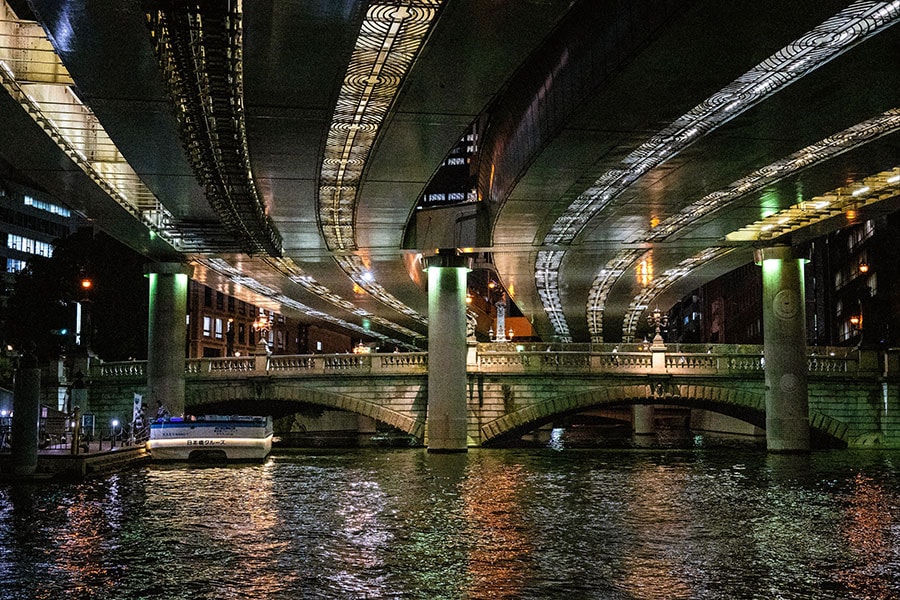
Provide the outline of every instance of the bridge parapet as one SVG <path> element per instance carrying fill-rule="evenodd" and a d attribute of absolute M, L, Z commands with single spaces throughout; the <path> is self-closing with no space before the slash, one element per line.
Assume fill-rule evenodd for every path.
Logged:
<path fill-rule="evenodd" d="M 107 378 L 126 378 L 141 377 L 146 378 L 146 361 L 128 361 L 126 362 L 114 362 L 95 364 L 91 364 L 90 375 L 90 379 Z"/>
<path fill-rule="evenodd" d="M 484 373 L 568 374 L 586 373 L 631 376 L 637 375 L 718 376 L 763 376 L 765 364 L 761 346 L 711 345 L 692 347 L 669 345 L 677 350 L 651 350 L 639 344 L 620 345 L 610 344 L 574 344 L 570 346 L 555 344 L 479 344 L 475 362 L 469 366 L 469 372 Z M 382 354 L 283 355 L 192 359 L 185 362 L 186 378 L 232 377 L 236 375 L 315 376 L 339 374 L 364 375 L 425 374 L 428 366 L 428 352 Z M 809 374 L 816 377 L 897 377 L 900 372 L 900 355 L 897 350 L 882 352 L 826 347 L 811 347 L 808 356 Z M 91 379 L 146 378 L 146 361 L 98 363 L 91 367 Z"/>

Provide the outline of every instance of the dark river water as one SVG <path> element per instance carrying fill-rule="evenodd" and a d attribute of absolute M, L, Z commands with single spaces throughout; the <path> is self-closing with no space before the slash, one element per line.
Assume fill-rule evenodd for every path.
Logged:
<path fill-rule="evenodd" d="M 277 598 L 502 598 L 717 599 L 900 598 L 900 452 L 828 451 L 801 457 L 771 455 L 753 449 L 643 450 L 474 450 L 464 455 L 432 455 L 420 449 L 316 450 L 274 454 L 265 464 L 223 466 L 149 465 L 78 483 L 0 484 L 0 599 Z"/>

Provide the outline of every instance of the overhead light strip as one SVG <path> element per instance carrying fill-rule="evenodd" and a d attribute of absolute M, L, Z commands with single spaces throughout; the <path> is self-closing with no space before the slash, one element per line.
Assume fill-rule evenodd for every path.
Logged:
<path fill-rule="evenodd" d="M 265 259 L 268 264 L 283 274 L 296 284 L 335 306 L 353 314 L 365 318 L 386 328 L 394 330 L 413 339 L 424 340 L 426 336 L 376 315 L 360 307 L 332 292 L 325 286 L 306 273 L 295 263 L 289 258 L 278 258 L 276 259 Z"/>
<path fill-rule="evenodd" d="M 178 236 L 168 229 L 172 216 L 145 185 L 122 156 L 94 114 L 72 91 L 73 80 L 55 52 L 50 41 L 41 26 L 35 22 L 18 19 L 5 1 L 0 0 L 0 84 L 71 160 L 113 200 L 177 250 L 183 249 Z"/>
<path fill-rule="evenodd" d="M 321 311 L 314 309 L 247 275 L 223 259 L 195 256 L 196 262 L 241 286 L 282 306 L 299 312 L 308 316 L 354 332 L 362 336 L 375 338 L 388 343 L 411 350 L 416 350 L 416 347 L 400 340 L 389 337 L 379 332 L 368 329 L 360 325 L 343 320 Z"/>
<path fill-rule="evenodd" d="M 900 130 L 900 108 L 894 108 L 874 118 L 864 121 L 798 151 L 787 157 L 761 168 L 721 189 L 706 196 L 688 205 L 650 230 L 632 240 L 638 242 L 653 242 L 667 239 L 708 214 L 721 209 L 738 198 L 761 189 L 817 163 L 830 159 L 842 153 L 859 147 L 883 136 Z"/>
<path fill-rule="evenodd" d="M 622 339 L 624 343 L 633 343 L 636 330 L 642 316 L 657 297 L 679 280 L 689 275 L 698 268 L 707 265 L 733 251 L 735 247 L 710 247 L 682 261 L 675 267 L 664 272 L 661 276 L 654 278 L 651 284 L 643 289 L 638 295 L 633 298 L 625 314 Z"/>
<path fill-rule="evenodd" d="M 651 252 L 643 249 L 626 249 L 617 252 L 615 256 L 607 262 L 595 278 L 590 289 L 586 309 L 589 333 L 593 343 L 603 343 L 603 319 L 607 299 L 613 286 L 628 269 L 642 257 L 645 257 Z"/>
<path fill-rule="evenodd" d="M 881 172 L 846 186 L 840 187 L 830 192 L 793 205 L 726 235 L 725 239 L 730 242 L 770 241 L 800 229 L 843 214 L 849 214 L 863 208 L 900 196 L 900 165 L 890 170 Z"/>
<path fill-rule="evenodd" d="M 396 2 L 372 2 L 367 11 L 343 81 L 326 141 L 318 192 L 318 219 L 321 233 L 328 249 L 334 252 L 351 253 L 358 249 L 355 225 L 358 191 L 371 149 L 402 81 L 409 69 L 441 5 L 443 0 L 410 0 L 401 4 Z M 428 321 L 385 290 L 371 278 L 371 272 L 365 269 L 361 258 L 354 256 L 336 256 L 335 261 L 353 282 L 383 304 L 422 323 Z"/>
<path fill-rule="evenodd" d="M 785 158 L 770 164 L 690 204 L 655 227 L 642 232 L 633 239 L 631 243 L 649 243 L 662 241 L 714 211 L 720 210 L 739 198 L 763 188 L 814 164 L 828 159 L 900 129 L 900 109 L 892 109 L 875 118 L 864 121 L 796 152 Z M 621 250 L 606 266 L 595 279 L 592 285 L 586 309 L 589 332 L 594 343 L 603 343 L 602 315 L 610 290 L 624 269 L 628 268 L 642 250 Z M 769 219 L 761 221 L 729 235 L 729 241 L 760 239 L 760 235 L 770 238 L 774 235 L 787 230 L 791 221 L 783 213 Z M 858 188 L 853 192 L 857 196 L 868 192 L 860 192 L 863 188 Z M 815 208 L 816 202 L 808 202 L 804 206 Z M 808 211 L 799 211 L 807 220 L 809 216 Z"/>
<path fill-rule="evenodd" d="M 567 208 L 551 227 L 543 240 L 546 245 L 570 245 L 592 218 L 607 206 L 635 181 L 652 169 L 674 156 L 703 136 L 854 46 L 893 25 L 900 17 L 900 1 L 887 2 L 856 2 L 771 56 L 675 121 L 632 152 L 615 168 L 603 174 Z M 569 337 L 564 315 L 554 316 L 552 310 L 561 305 L 558 287 L 546 287 L 551 279 L 543 267 L 550 261 L 545 254 L 558 251 L 540 250 L 536 259 L 535 280 L 546 313 L 554 325 L 557 335 Z M 552 262 L 560 265 L 563 258 L 554 256 Z"/>
<path fill-rule="evenodd" d="M 228 0 L 219 3 L 159 2 L 148 9 L 147 19 L 153 45 L 179 125 L 179 132 L 195 177 L 204 187 L 206 199 L 221 220 L 225 230 L 240 242 L 240 247 L 247 253 L 281 256 L 282 240 L 260 196 L 251 170 L 243 105 L 241 0 Z"/>

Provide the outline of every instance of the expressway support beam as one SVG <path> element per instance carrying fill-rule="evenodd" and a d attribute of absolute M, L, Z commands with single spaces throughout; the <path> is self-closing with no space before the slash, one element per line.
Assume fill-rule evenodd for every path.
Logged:
<path fill-rule="evenodd" d="M 192 272 L 192 267 L 179 263 L 155 263 L 147 266 L 145 273 L 149 280 L 149 305 L 147 386 L 151 411 L 155 411 L 158 403 L 165 407 L 172 415 L 183 415 L 185 407 L 185 397 L 184 374 L 186 354 L 185 348 L 188 280 Z"/>
<path fill-rule="evenodd" d="M 764 364 L 766 395 L 766 437 L 768 450 L 774 452 L 807 452 L 810 448 L 810 437 L 808 400 L 803 259 L 795 254 L 790 246 L 776 246 L 757 250 L 755 260 L 762 267 L 763 305 Z"/>
<path fill-rule="evenodd" d="M 454 250 L 441 250 L 436 255 L 426 258 L 426 268 L 428 276 L 428 314 L 429 318 L 428 341 L 428 391 L 426 421 L 426 445 L 429 452 L 467 452 L 466 362 L 467 358 L 466 331 L 466 282 L 468 269 L 466 260 Z"/>

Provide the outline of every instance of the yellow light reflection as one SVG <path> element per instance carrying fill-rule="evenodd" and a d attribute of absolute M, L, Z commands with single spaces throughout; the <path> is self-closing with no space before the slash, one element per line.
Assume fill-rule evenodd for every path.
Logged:
<path fill-rule="evenodd" d="M 73 591 L 77 594 L 90 588 L 92 593 L 97 593 L 98 584 L 113 593 L 113 584 L 112 575 L 105 566 L 107 563 L 104 551 L 103 537 L 98 529 L 97 524 L 106 521 L 101 504 L 91 500 L 82 492 L 66 510 L 66 526 L 58 528 L 56 533 L 60 552 L 55 553 L 58 558 L 54 566 L 58 570 L 66 573 Z M 113 482 L 110 492 L 110 504 L 115 504 L 115 499 L 117 486 Z"/>
<path fill-rule="evenodd" d="M 649 286 L 653 280 L 653 264 L 652 253 L 648 252 L 639 262 L 636 269 L 636 282 L 643 287 Z"/>
<path fill-rule="evenodd" d="M 468 556 L 469 584 L 469 597 L 482 597 L 486 589 L 490 591 L 490 597 L 496 599 L 522 597 L 521 585 L 526 579 L 527 560 L 532 550 L 531 541 L 522 531 L 523 518 L 519 504 L 518 491 L 525 483 L 521 465 L 502 464 L 498 463 L 495 468 L 479 469 L 479 475 L 467 479 L 463 485 L 464 514 L 470 529 L 476 537 Z"/>
<path fill-rule="evenodd" d="M 836 579 L 848 588 L 851 597 L 873 600 L 886 600 L 897 597 L 895 583 L 891 577 L 890 566 L 894 553 L 889 534 L 894 526 L 890 499 L 882 487 L 870 477 L 860 474 L 854 479 L 845 514 L 843 533 L 850 551 L 856 559 L 852 565 L 836 573 Z"/>
<path fill-rule="evenodd" d="M 622 563 L 625 571 L 619 586 L 629 592 L 628 597 L 637 600 L 667 600 L 697 598 L 686 576 L 687 570 L 667 554 L 665 540 L 673 540 L 686 535 L 683 507 L 675 506 L 674 500 L 682 490 L 686 475 L 683 470 L 661 466 L 653 467 L 649 465 L 635 472 L 630 483 L 636 490 L 628 507 L 628 521 L 633 524 L 634 552 Z"/>

